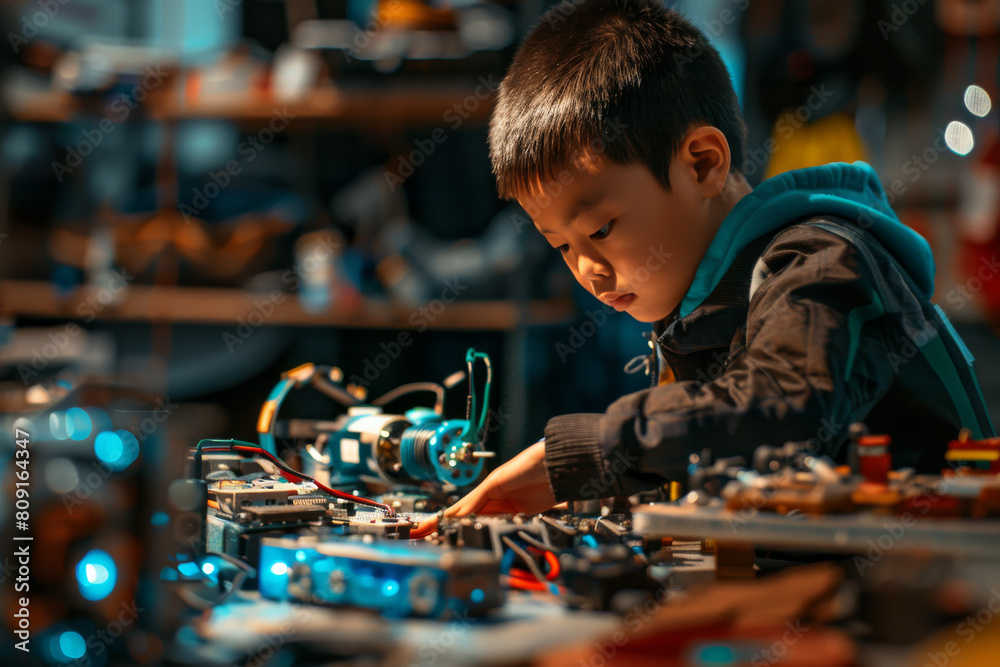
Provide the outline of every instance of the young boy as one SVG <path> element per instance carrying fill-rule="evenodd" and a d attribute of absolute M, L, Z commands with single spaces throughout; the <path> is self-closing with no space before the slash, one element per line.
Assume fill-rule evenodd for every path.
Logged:
<path fill-rule="evenodd" d="M 488 139 L 501 197 L 516 199 L 583 286 L 604 303 L 652 325 L 648 366 L 652 387 L 620 398 L 602 414 L 569 414 L 549 420 L 542 439 L 496 470 L 445 514 L 545 511 L 560 501 L 626 495 L 685 478 L 690 454 L 709 446 L 716 456 L 750 455 L 758 445 L 813 440 L 824 454 L 844 460 L 849 423 L 865 420 L 872 432 L 891 434 L 894 466 L 940 471 L 947 442 L 966 426 L 976 438 L 994 434 L 967 350 L 937 306 L 932 305 L 934 267 L 929 245 L 895 217 L 874 171 L 865 163 L 839 163 L 785 173 L 752 188 L 743 176 L 745 128 L 726 67 L 703 33 L 655 0 L 589 0 L 554 7 L 524 41 L 501 85 Z"/>

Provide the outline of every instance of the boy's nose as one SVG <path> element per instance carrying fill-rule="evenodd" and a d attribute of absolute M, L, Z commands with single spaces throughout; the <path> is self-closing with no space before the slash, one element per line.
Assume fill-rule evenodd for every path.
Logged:
<path fill-rule="evenodd" d="M 592 282 L 610 276 L 611 272 L 611 268 L 603 259 L 582 253 L 578 257 L 578 272 L 582 279 Z"/>

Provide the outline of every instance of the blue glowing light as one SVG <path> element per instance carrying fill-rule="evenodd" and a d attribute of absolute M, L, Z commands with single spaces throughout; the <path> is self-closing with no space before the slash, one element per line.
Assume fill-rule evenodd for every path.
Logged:
<path fill-rule="evenodd" d="M 470 599 L 472 602 L 477 604 L 482 602 L 485 597 L 484 591 L 478 588 L 475 589 L 470 592 Z"/>
<path fill-rule="evenodd" d="M 288 573 L 288 567 L 286 563 L 279 561 L 271 565 L 270 572 L 276 576 L 282 576 Z"/>
<path fill-rule="evenodd" d="M 211 575 L 216 569 L 214 564 L 210 562 L 205 562 L 202 566 L 202 571 L 207 575 Z"/>
<path fill-rule="evenodd" d="M 169 521 L 169 516 L 166 512 L 162 511 L 158 511 L 153 513 L 151 520 L 152 525 L 159 526 L 166 525 Z"/>
<path fill-rule="evenodd" d="M 139 444 L 137 438 L 130 432 L 126 430 L 117 430 L 115 431 L 103 431 L 95 438 L 94 445 L 95 454 L 98 459 L 107 464 L 116 471 L 124 470 L 137 459 L 139 451 Z"/>
<path fill-rule="evenodd" d="M 77 407 L 71 407 L 66 412 L 66 427 L 69 438 L 76 441 L 82 441 L 91 436 L 93 428 L 92 420 L 90 416 L 84 409 Z"/>
<path fill-rule="evenodd" d="M 88 552 L 79 562 L 76 568 L 76 575 L 81 595 L 86 599 L 92 601 L 100 600 L 108 596 L 115 587 L 117 577 L 117 569 L 114 561 L 108 553 L 99 549 L 95 549 Z"/>
<path fill-rule="evenodd" d="M 187 577 L 192 577 L 197 576 L 200 571 L 198 564 L 192 561 L 188 561 L 179 564 L 176 569 L 183 575 Z"/>
<path fill-rule="evenodd" d="M 396 594 L 399 590 L 399 585 L 397 581 L 389 579 L 383 583 L 382 590 L 383 595 L 390 597 Z"/>
<path fill-rule="evenodd" d="M 59 648 L 63 655 L 71 660 L 74 660 L 83 657 L 86 651 L 86 643 L 83 637 L 79 633 L 72 631 L 65 631 L 59 637 Z"/>

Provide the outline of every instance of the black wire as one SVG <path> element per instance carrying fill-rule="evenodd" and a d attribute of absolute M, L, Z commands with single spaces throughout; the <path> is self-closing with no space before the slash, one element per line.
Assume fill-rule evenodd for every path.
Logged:
<path fill-rule="evenodd" d="M 337 384 L 328 379 L 326 375 L 330 369 L 325 367 L 323 373 L 317 372 L 310 378 L 310 384 L 316 389 L 328 397 L 336 401 L 346 407 L 363 404 L 361 400 L 351 394 L 345 389 Z"/>
<path fill-rule="evenodd" d="M 616 525 L 612 522 L 606 519 L 606 517 L 599 517 L 595 523 L 595 529 L 600 529 L 602 524 L 606 530 L 610 532 L 616 537 L 621 537 L 627 534 L 628 531 Z"/>
<path fill-rule="evenodd" d="M 439 384 L 432 382 L 416 382 L 403 385 L 387 392 L 373 401 L 371 405 L 382 406 L 402 396 L 420 391 L 424 391 L 433 392 L 436 397 L 435 411 L 440 414 L 443 409 L 444 397 L 444 388 Z"/>
<path fill-rule="evenodd" d="M 228 554 L 214 552 L 210 555 L 217 557 L 238 568 L 237 574 L 229 581 L 230 586 L 229 590 L 221 590 L 217 595 L 210 597 L 203 597 L 196 592 L 196 588 L 205 588 L 205 581 L 191 582 L 182 582 L 177 592 L 178 596 L 191 607 L 204 611 L 215 607 L 235 594 L 240 592 L 245 582 L 256 577 L 256 569 L 239 559 Z M 224 586 L 220 571 L 219 586 Z"/>
<path fill-rule="evenodd" d="M 552 547 L 546 545 L 542 542 L 533 537 L 522 530 L 518 530 L 517 535 L 524 541 L 531 546 L 544 551 L 553 551 Z"/>
<path fill-rule="evenodd" d="M 569 536 L 575 536 L 579 532 L 575 529 L 549 517 L 543 515 L 540 517 L 542 521 Z"/>
<path fill-rule="evenodd" d="M 541 570 L 530 554 L 508 537 L 502 535 L 501 540 L 525 562 L 529 569 L 539 582 L 547 586 L 551 584 L 545 577 Z"/>

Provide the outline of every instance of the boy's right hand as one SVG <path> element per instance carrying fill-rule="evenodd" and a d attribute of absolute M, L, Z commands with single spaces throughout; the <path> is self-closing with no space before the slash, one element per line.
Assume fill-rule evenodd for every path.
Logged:
<path fill-rule="evenodd" d="M 556 503 L 545 469 L 545 443 L 541 441 L 530 446 L 512 459 L 494 470 L 474 489 L 444 512 L 444 517 L 459 517 L 475 514 L 479 515 L 520 513 L 535 514 L 551 509 Z M 418 537 L 428 534 L 436 528 L 436 518 L 421 523 L 419 527 L 411 533 Z"/>

